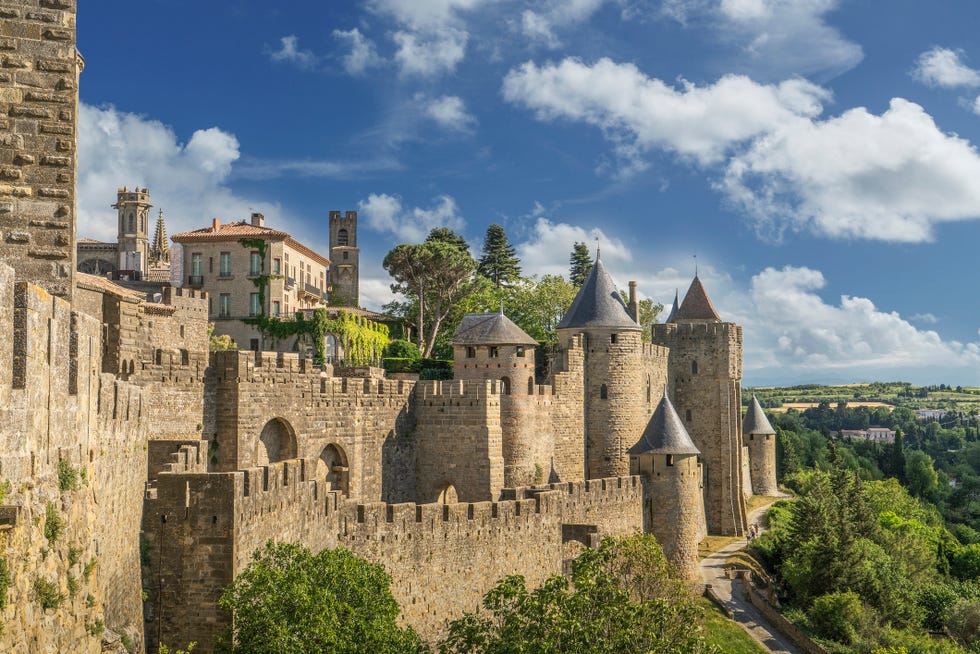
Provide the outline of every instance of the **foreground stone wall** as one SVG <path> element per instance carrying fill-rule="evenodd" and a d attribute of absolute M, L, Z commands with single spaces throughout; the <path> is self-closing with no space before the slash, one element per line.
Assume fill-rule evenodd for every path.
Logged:
<path fill-rule="evenodd" d="M 532 586 L 562 571 L 568 538 L 584 531 L 595 536 L 633 534 L 642 528 L 641 500 L 642 488 L 637 477 L 596 480 L 504 491 L 515 500 L 451 504 L 396 504 L 344 502 L 340 492 L 324 492 L 324 483 L 308 476 L 316 462 L 293 460 L 238 472 L 203 474 L 160 473 L 155 497 L 147 501 L 144 528 L 152 563 L 144 574 L 148 594 L 147 631 L 169 645 L 197 641 L 201 652 L 210 651 L 212 637 L 230 619 L 215 606 L 221 591 L 250 562 L 252 553 L 269 539 L 300 542 L 314 550 L 342 546 L 367 559 L 382 564 L 392 577 L 392 590 L 402 609 L 402 619 L 431 641 L 439 638 L 449 620 L 477 607 L 483 594 L 507 574 L 524 574 Z"/>
<path fill-rule="evenodd" d="M 18 278 L 35 283 L 50 293 L 70 300 L 74 289 L 75 253 L 75 193 L 77 98 L 78 76 L 84 64 L 75 47 L 75 0 L 4 0 L 0 5 L 0 238 L 5 262 L 18 270 Z"/>

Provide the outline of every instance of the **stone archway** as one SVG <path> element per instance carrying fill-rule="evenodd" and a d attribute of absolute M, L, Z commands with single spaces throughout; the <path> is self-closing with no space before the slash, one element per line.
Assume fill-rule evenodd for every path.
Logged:
<path fill-rule="evenodd" d="M 458 498 L 456 490 L 453 484 L 448 484 L 442 488 L 436 501 L 441 504 L 453 504 L 458 503 Z"/>
<path fill-rule="evenodd" d="M 289 423 L 281 418 L 274 418 L 266 423 L 260 434 L 256 450 L 255 465 L 260 466 L 297 457 L 297 445 L 294 431 Z"/>
<path fill-rule="evenodd" d="M 350 492 L 349 485 L 349 467 L 346 455 L 341 447 L 335 444 L 328 444 L 322 451 L 316 463 L 316 478 L 325 482 L 325 488 L 326 492 L 339 491 L 345 496 L 349 496 Z"/>

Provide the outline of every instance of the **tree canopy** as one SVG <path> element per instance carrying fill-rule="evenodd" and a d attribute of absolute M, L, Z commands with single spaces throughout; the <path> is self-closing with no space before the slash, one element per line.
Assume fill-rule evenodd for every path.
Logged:
<path fill-rule="evenodd" d="M 587 652 L 599 654 L 640 653 L 706 653 L 715 651 L 704 639 L 702 626 L 703 612 L 682 583 L 671 575 L 672 570 L 655 539 L 648 534 L 619 539 L 605 539 L 598 549 L 586 549 L 572 562 L 571 579 L 556 575 L 549 578 L 537 589 L 529 591 L 522 576 L 505 577 L 483 597 L 484 612 L 468 613 L 451 623 L 448 636 L 440 645 L 441 654 L 508 654 L 522 652 L 548 653 Z"/>
<path fill-rule="evenodd" d="M 593 263 L 588 247 L 585 243 L 580 242 L 576 242 L 573 247 L 570 257 L 570 265 L 569 280 L 573 286 L 579 287 L 585 282 L 592 267 Z"/>
<path fill-rule="evenodd" d="M 483 243 L 482 254 L 478 267 L 477 272 L 491 281 L 497 287 L 513 285 L 521 278 L 520 262 L 513 247 L 509 242 L 503 227 L 497 224 L 491 224 L 487 230 Z"/>
<path fill-rule="evenodd" d="M 234 613 L 234 632 L 225 635 L 217 651 L 238 654 L 318 654 L 325 652 L 344 654 L 406 653 L 427 651 L 414 631 L 398 627 L 395 621 L 400 610 L 390 591 L 390 579 L 380 565 L 369 563 L 342 548 L 313 554 L 307 548 L 294 544 L 269 542 L 254 555 L 251 563 L 222 594 L 218 606 Z"/>

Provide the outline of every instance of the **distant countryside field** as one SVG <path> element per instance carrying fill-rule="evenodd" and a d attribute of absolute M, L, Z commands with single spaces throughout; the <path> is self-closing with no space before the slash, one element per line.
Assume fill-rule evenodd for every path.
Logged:
<path fill-rule="evenodd" d="M 849 407 L 877 407 L 884 406 L 914 409 L 944 409 L 948 411 L 962 411 L 966 413 L 980 410 L 980 388 L 959 386 L 952 384 L 942 384 L 930 386 L 915 386 L 902 382 L 875 382 L 837 385 L 821 385 L 811 384 L 788 387 L 748 387 L 743 390 L 743 404 L 747 404 L 753 394 L 757 396 L 763 407 L 774 412 L 784 412 L 790 410 L 802 411 L 818 406 L 822 401 L 835 405 L 845 401 Z"/>

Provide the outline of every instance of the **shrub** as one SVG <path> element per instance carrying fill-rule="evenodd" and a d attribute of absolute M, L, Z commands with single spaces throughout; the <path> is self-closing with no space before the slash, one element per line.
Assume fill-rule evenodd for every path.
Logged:
<path fill-rule="evenodd" d="M 421 359 L 421 353 L 416 345 L 408 340 L 400 339 L 396 339 L 391 341 L 385 346 L 383 354 L 384 358 L 408 359 L 413 361 L 417 361 Z"/>
<path fill-rule="evenodd" d="M 0 614 L 6 608 L 8 592 L 11 584 L 12 584 L 12 577 L 10 573 L 8 564 L 5 558 L 0 558 Z"/>
<path fill-rule="evenodd" d="M 64 530 L 64 522 L 58 513 L 53 503 L 48 502 L 46 506 L 45 522 L 44 527 L 44 534 L 48 541 L 52 543 L 56 542 Z"/>
<path fill-rule="evenodd" d="M 419 359 L 400 358 L 387 357 L 383 359 L 383 366 L 386 371 L 395 373 L 406 372 L 417 372 L 420 370 Z"/>
<path fill-rule="evenodd" d="M 444 359 L 421 359 L 419 363 L 420 380 L 451 380 L 453 377 L 453 361 Z"/>
<path fill-rule="evenodd" d="M 97 560 L 93 557 L 83 568 L 83 577 L 87 582 L 90 577 L 92 572 L 95 568 L 97 564 Z"/>
<path fill-rule="evenodd" d="M 66 459 L 59 459 L 57 466 L 58 472 L 59 490 L 63 492 L 76 491 L 79 486 L 79 479 L 78 470 L 72 466 L 70 462 Z"/>
<path fill-rule="evenodd" d="M 77 579 L 70 571 L 67 575 L 67 585 L 69 597 L 74 598 L 77 593 L 79 589 L 79 584 Z"/>
<path fill-rule="evenodd" d="M 8 480 L 4 480 L 0 485 L 0 504 L 3 504 L 7 496 L 11 490 L 11 482 Z"/>
<path fill-rule="evenodd" d="M 88 634 L 93 637 L 97 638 L 101 636 L 104 631 L 104 623 L 101 619 L 97 619 L 92 623 L 86 623 L 85 628 Z"/>
<path fill-rule="evenodd" d="M 948 633 L 957 643 L 966 648 L 972 648 L 980 639 L 980 602 L 968 600 L 963 600 L 956 604 L 950 612 L 947 628 Z"/>
<path fill-rule="evenodd" d="M 819 637 L 847 644 L 855 643 L 859 639 L 859 635 L 864 619 L 865 610 L 858 595 L 854 592 L 846 591 L 827 594 L 816 598 L 807 614 L 809 625 Z"/>
<path fill-rule="evenodd" d="M 81 549 L 71 544 L 68 551 L 68 562 L 70 567 L 75 566 L 79 562 L 81 553 Z"/>
<path fill-rule="evenodd" d="M 56 584 L 40 576 L 34 578 L 33 587 L 33 597 L 43 610 L 58 608 L 64 601 L 65 597 Z"/>
<path fill-rule="evenodd" d="M 134 644 L 131 637 L 125 631 L 120 634 L 120 640 L 125 649 L 129 652 L 133 652 L 134 648 Z"/>

